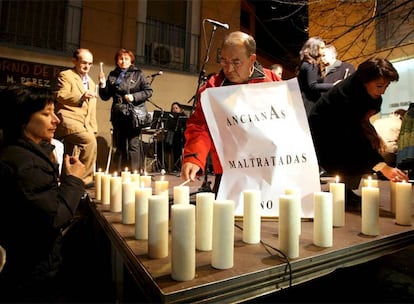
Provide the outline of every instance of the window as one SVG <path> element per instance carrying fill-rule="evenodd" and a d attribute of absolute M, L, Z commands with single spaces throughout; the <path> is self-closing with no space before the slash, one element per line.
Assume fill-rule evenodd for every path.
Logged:
<path fill-rule="evenodd" d="M 57 51 L 71 53 L 80 46 L 81 1 L 68 0 L 64 1 L 36 0 L 26 1 L 0 0 L 0 40 L 2 43 L 29 48 L 37 48 Z"/>

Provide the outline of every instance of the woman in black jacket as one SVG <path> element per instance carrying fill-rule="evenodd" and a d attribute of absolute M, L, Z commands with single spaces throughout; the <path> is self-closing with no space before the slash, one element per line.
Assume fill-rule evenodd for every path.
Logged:
<path fill-rule="evenodd" d="M 379 171 L 388 179 L 394 181 L 408 180 L 406 174 L 400 170 L 387 165 L 381 155 L 381 142 L 374 128 L 370 123 L 369 118 L 380 111 L 382 102 L 382 96 L 391 81 L 398 81 L 399 74 L 388 60 L 379 58 L 372 58 L 360 64 L 356 72 L 333 87 L 330 91 L 320 98 L 312 109 L 308 118 L 311 132 L 320 166 L 333 176 L 338 175 L 344 180 L 349 190 L 358 188 L 362 175 L 369 174 Z"/>
<path fill-rule="evenodd" d="M 62 238 L 64 229 L 70 224 L 85 192 L 84 184 L 81 178 L 85 171 L 85 167 L 78 158 L 65 155 L 63 173 L 60 178 L 58 166 L 53 153 L 54 147 L 51 143 L 56 127 L 61 122 L 54 112 L 55 98 L 51 91 L 45 88 L 26 86 L 12 86 L 0 90 L 0 100 L 2 100 L 1 125 L 4 141 L 0 150 L 0 178 L 2 186 L 0 221 L 0 243 L 7 252 L 6 264 L 0 275 L 0 300 L 22 302 L 53 301 L 53 294 L 57 289 L 57 278 L 62 266 Z"/>
<path fill-rule="evenodd" d="M 113 126 L 113 144 L 116 149 L 113 161 L 113 168 L 118 172 L 123 171 L 127 166 L 129 170 L 141 172 L 142 166 L 141 158 L 140 129 L 133 128 L 128 118 L 119 111 L 118 104 L 130 104 L 136 107 L 145 107 L 145 103 L 152 95 L 153 91 L 142 70 L 134 66 L 135 56 L 130 50 L 120 49 L 115 55 L 115 59 L 116 68 L 109 73 L 107 81 L 102 71 L 99 76 L 99 94 L 102 100 L 106 101 L 112 98 L 113 100 L 110 119 Z"/>

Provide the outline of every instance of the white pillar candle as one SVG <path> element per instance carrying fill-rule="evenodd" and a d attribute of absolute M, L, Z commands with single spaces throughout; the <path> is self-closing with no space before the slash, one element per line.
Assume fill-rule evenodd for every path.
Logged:
<path fill-rule="evenodd" d="M 208 251 L 212 250 L 212 241 L 213 219 L 213 202 L 215 198 L 215 194 L 211 192 L 201 192 L 196 194 L 196 249 L 202 251 Z"/>
<path fill-rule="evenodd" d="M 151 176 L 147 175 L 141 175 L 140 177 L 140 181 L 141 187 L 146 188 L 151 188 Z"/>
<path fill-rule="evenodd" d="M 152 188 L 136 188 L 135 191 L 135 238 L 139 240 L 148 240 L 148 202 L 149 198 L 152 194 Z"/>
<path fill-rule="evenodd" d="M 154 188 L 154 194 L 157 195 L 166 195 L 168 198 L 169 192 L 168 193 L 169 188 L 169 182 L 164 180 L 157 180 L 159 181 L 155 181 Z"/>
<path fill-rule="evenodd" d="M 121 172 L 122 182 L 123 183 L 127 181 L 130 181 L 131 179 L 131 172 L 127 170 L 129 169 L 127 168 L 125 168 L 125 170 Z"/>
<path fill-rule="evenodd" d="M 122 223 L 125 224 L 134 224 L 135 222 L 135 184 L 130 181 L 126 181 L 122 183 Z"/>
<path fill-rule="evenodd" d="M 412 187 L 411 183 L 405 182 L 397 182 L 396 185 L 396 194 L 395 192 L 396 198 L 396 210 L 395 214 L 396 218 L 396 223 L 400 225 L 411 226 L 412 210 L 411 212 L 412 196 Z"/>
<path fill-rule="evenodd" d="M 211 266 L 217 269 L 225 269 L 232 268 L 234 263 L 234 214 L 235 204 L 233 200 L 215 200 L 213 203 L 213 228 Z"/>
<path fill-rule="evenodd" d="M 299 255 L 299 235 L 297 222 L 298 212 L 297 205 L 297 201 L 300 201 L 300 196 L 296 194 L 284 194 L 279 197 L 279 230 L 278 234 L 279 238 L 279 246 L 281 251 L 289 258 L 297 258 Z"/>
<path fill-rule="evenodd" d="M 370 186 L 362 187 L 362 201 L 361 216 L 362 234 L 374 236 L 379 235 L 379 188 Z"/>
<path fill-rule="evenodd" d="M 192 280 L 195 276 L 195 206 L 190 204 L 177 204 L 171 206 L 171 229 L 172 239 L 171 262 L 171 274 L 173 280 L 180 281 L 185 281 Z"/>
<path fill-rule="evenodd" d="M 325 247 L 329 247 L 333 246 L 333 235 L 332 214 L 333 216 L 332 207 L 332 193 L 328 192 L 314 192 L 314 217 L 313 242 L 316 246 Z"/>
<path fill-rule="evenodd" d="M 295 201 L 291 202 L 295 204 L 296 211 L 293 212 L 293 214 L 297 215 L 297 219 L 295 221 L 298 227 L 297 226 L 297 230 L 300 237 L 301 233 L 301 217 L 302 213 L 301 198 L 301 192 L 300 188 L 296 187 L 287 187 L 286 189 L 285 187 L 284 193 L 288 195 L 292 194 L 297 195 L 299 196 L 299 200 L 293 200 Z"/>
<path fill-rule="evenodd" d="M 131 181 L 140 183 L 140 173 L 139 175 L 138 171 L 133 171 L 135 172 L 131 173 Z"/>
<path fill-rule="evenodd" d="M 260 242 L 261 232 L 261 217 L 260 213 L 261 193 L 259 190 L 243 190 L 243 233 L 242 237 L 244 242 L 250 244 L 256 244 Z"/>
<path fill-rule="evenodd" d="M 97 172 L 96 171 L 94 176 L 95 182 L 95 199 L 100 201 L 101 200 L 102 192 L 102 175 L 104 174 L 100 168 Z"/>
<path fill-rule="evenodd" d="M 345 224 L 345 184 L 343 183 L 338 182 L 338 178 L 335 183 L 330 183 L 329 186 L 329 190 L 331 194 L 332 192 L 333 206 L 333 227 L 343 227 Z"/>
<path fill-rule="evenodd" d="M 102 187 L 101 196 L 101 203 L 104 205 L 109 205 L 110 203 L 110 181 L 111 175 L 106 173 L 102 175 L 101 180 Z"/>
<path fill-rule="evenodd" d="M 184 186 L 178 185 L 180 186 L 175 186 L 173 189 L 173 203 L 176 204 L 189 204 L 190 202 L 189 186 L 182 185 Z"/>
<path fill-rule="evenodd" d="M 121 177 L 114 173 L 110 180 L 110 211 L 113 212 L 121 212 L 122 210 L 122 181 Z"/>
<path fill-rule="evenodd" d="M 168 256 L 168 229 L 169 205 L 168 198 L 163 195 L 151 195 L 148 200 L 148 254 L 150 258 L 163 258 Z"/>
<path fill-rule="evenodd" d="M 379 184 L 378 186 L 378 180 L 376 179 L 372 179 L 372 177 L 371 176 L 367 177 L 369 178 L 363 179 L 362 187 L 368 187 L 366 186 L 374 187 L 378 188 Z"/>
<path fill-rule="evenodd" d="M 390 211 L 395 214 L 396 210 L 396 183 L 392 181 L 390 181 Z"/>

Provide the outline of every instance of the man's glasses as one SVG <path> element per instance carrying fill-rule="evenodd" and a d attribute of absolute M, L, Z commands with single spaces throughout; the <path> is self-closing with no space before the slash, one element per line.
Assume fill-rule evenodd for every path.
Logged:
<path fill-rule="evenodd" d="M 223 66 L 227 66 L 231 65 L 236 69 L 242 66 L 243 62 L 238 59 L 233 60 L 229 61 L 225 59 L 221 58 L 220 61 L 220 65 Z"/>

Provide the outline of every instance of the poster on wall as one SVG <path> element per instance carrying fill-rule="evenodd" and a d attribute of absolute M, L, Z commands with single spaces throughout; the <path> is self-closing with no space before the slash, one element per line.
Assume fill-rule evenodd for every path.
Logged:
<path fill-rule="evenodd" d="M 39 86 L 49 87 L 55 89 L 56 85 L 56 81 L 58 73 L 63 70 L 69 68 L 67 67 L 50 65 L 41 63 L 17 60 L 8 58 L 0 57 L 0 84 L 3 85 L 19 84 L 28 83 L 32 83 Z"/>

